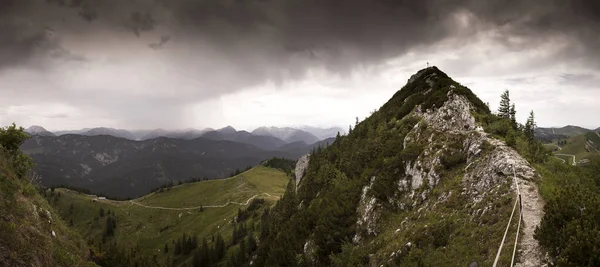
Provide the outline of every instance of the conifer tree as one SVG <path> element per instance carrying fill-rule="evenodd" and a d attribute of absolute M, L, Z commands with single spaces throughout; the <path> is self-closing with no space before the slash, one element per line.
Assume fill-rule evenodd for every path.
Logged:
<path fill-rule="evenodd" d="M 510 101 L 509 92 L 510 91 L 506 90 L 502 93 L 501 98 L 500 105 L 498 111 L 498 115 L 503 118 L 510 118 L 511 105 Z"/>
<path fill-rule="evenodd" d="M 253 234 L 249 234 L 248 239 L 248 243 L 247 248 L 249 256 L 257 248 L 257 244 Z"/>
<path fill-rule="evenodd" d="M 180 239 L 179 238 L 175 244 L 175 248 L 174 252 L 176 256 L 177 255 L 181 254 L 182 250 L 182 244 Z"/>
<path fill-rule="evenodd" d="M 204 264 L 201 266 L 210 266 L 212 261 L 211 256 L 210 258 L 211 253 L 206 238 L 203 238 L 201 250 L 201 264 Z"/>
<path fill-rule="evenodd" d="M 242 239 L 240 242 L 239 252 L 238 257 L 238 262 L 240 265 L 244 263 L 246 260 L 246 243 L 245 239 Z"/>
<path fill-rule="evenodd" d="M 215 245 L 216 255 L 218 259 L 220 259 L 224 256 L 225 252 L 225 243 L 220 233 L 217 236 Z"/>
<path fill-rule="evenodd" d="M 526 123 L 525 126 L 524 132 L 527 139 L 530 144 L 534 142 L 534 131 L 536 126 L 535 122 L 534 113 L 535 112 L 531 111 Z"/>
<path fill-rule="evenodd" d="M 511 123 L 514 129 L 517 129 L 516 112 L 516 108 L 514 102 L 511 106 L 509 114 L 510 116 Z"/>

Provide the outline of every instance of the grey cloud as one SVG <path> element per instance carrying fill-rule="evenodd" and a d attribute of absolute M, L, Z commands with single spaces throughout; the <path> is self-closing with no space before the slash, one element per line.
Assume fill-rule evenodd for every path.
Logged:
<path fill-rule="evenodd" d="M 153 30 L 156 24 L 156 21 L 150 13 L 146 12 L 132 12 L 129 20 L 126 24 L 126 28 L 127 27 L 132 30 L 135 35 L 139 37 L 140 33 L 145 31 L 149 31 Z"/>
<path fill-rule="evenodd" d="M 180 107 L 201 100 L 213 98 L 267 82 L 281 83 L 303 78 L 309 70 L 319 67 L 343 76 L 358 67 L 377 65 L 387 60 L 441 41 L 453 40 L 455 46 L 467 46 L 477 34 L 493 31 L 488 38 L 512 51 L 533 51 L 544 42 L 562 40 L 562 50 L 545 58 L 535 58 L 527 68 L 543 67 L 556 62 L 570 62 L 584 67 L 599 68 L 600 34 L 600 4 L 596 1 L 572 0 L 535 0 L 527 1 L 505 0 L 428 0 L 420 1 L 398 0 L 272 0 L 250 1 L 228 0 L 140 0 L 134 1 L 112 0 L 0 0 L 0 69 L 25 65 L 35 66 L 41 60 L 80 62 L 94 61 L 93 57 L 75 52 L 77 48 L 94 49 L 109 57 L 113 56 L 125 62 L 134 62 L 139 60 L 136 47 L 163 51 L 152 56 L 160 57 L 160 66 L 148 65 L 139 70 L 141 80 L 149 83 L 147 77 L 172 67 L 163 84 L 140 84 L 151 96 L 136 96 L 135 103 L 113 103 L 112 97 L 90 99 L 90 104 L 102 105 L 137 120 L 158 105 L 169 111 L 164 120 L 183 112 Z M 459 68 L 476 68 L 480 57 L 461 55 L 451 64 Z M 118 40 L 124 52 L 107 50 L 104 40 L 95 43 L 85 42 L 85 38 L 101 35 L 109 41 Z M 35 17 L 45 5 L 54 8 L 53 13 Z M 55 28 L 57 38 L 48 36 L 47 27 Z M 72 37 L 71 46 L 67 47 L 60 37 Z M 144 112 L 128 114 L 130 105 Z M 70 91 L 64 89 L 64 96 L 73 97 Z M 489 60 L 503 56 L 491 54 Z"/>
<path fill-rule="evenodd" d="M 44 117 L 52 119 L 56 119 L 69 118 L 69 115 L 64 113 L 58 113 L 56 114 L 52 114 L 44 116 Z"/>
<path fill-rule="evenodd" d="M 156 50 L 162 49 L 163 46 L 170 41 L 170 36 L 161 36 L 160 41 L 156 43 L 151 43 L 150 42 L 149 47 Z"/>
<path fill-rule="evenodd" d="M 580 74 L 568 73 L 560 75 L 561 80 L 559 82 L 560 85 L 566 85 L 575 86 L 583 88 L 597 88 L 600 83 L 600 77 L 596 75 L 589 73 Z"/>
<path fill-rule="evenodd" d="M 496 41 L 517 49 L 530 48 L 547 36 L 565 35 L 573 44 L 564 57 L 575 56 L 597 59 L 595 51 L 599 48 L 600 38 L 596 33 L 600 30 L 600 4 L 594 1 L 574 0 L 525 1 L 507 0 L 480 1 L 472 0 L 429 0 L 425 1 L 359 0 L 290 1 L 278 0 L 250 1 L 193 0 L 132 1 L 46 0 L 52 3 L 71 8 L 81 9 L 80 13 L 91 14 L 93 18 L 112 20 L 117 24 L 121 23 L 135 35 L 155 30 L 161 24 L 189 39 L 201 39 L 221 48 L 224 57 L 235 56 L 232 60 L 253 64 L 246 59 L 247 54 L 259 50 L 268 57 L 269 64 L 260 67 L 267 68 L 268 75 L 264 79 L 277 79 L 302 76 L 308 67 L 322 66 L 336 72 L 344 73 L 360 64 L 376 64 L 391 57 L 399 56 L 414 47 L 425 44 L 431 44 L 446 38 L 470 38 L 469 34 L 489 28 L 499 28 Z M 469 12 L 476 17 L 469 25 L 460 25 L 455 16 L 458 12 Z M 270 77 L 282 66 L 288 70 L 289 77 Z M 122 6 L 128 13 L 119 17 L 108 12 Z M 523 43 L 509 41 L 511 36 L 518 36 L 528 39 Z M 238 44 L 254 45 L 250 48 L 240 48 Z M 470 28 L 461 33 L 463 27 Z M 467 36 L 456 36 L 464 32 Z"/>
<path fill-rule="evenodd" d="M 89 0 L 46 0 L 48 4 L 52 5 L 56 5 L 69 8 L 75 9 L 79 12 L 77 14 L 83 19 L 90 22 L 98 18 L 98 12 L 92 8 Z"/>
<path fill-rule="evenodd" d="M 34 17 L 22 16 L 34 8 L 40 9 L 39 5 L 43 5 L 43 2 L 27 1 L 0 0 L 0 70 L 6 67 L 28 65 L 40 68 L 45 59 L 51 59 L 69 61 L 84 61 L 85 57 L 82 55 L 75 54 L 61 46 L 60 39 L 55 36 L 55 30 L 44 23 L 37 23 Z"/>

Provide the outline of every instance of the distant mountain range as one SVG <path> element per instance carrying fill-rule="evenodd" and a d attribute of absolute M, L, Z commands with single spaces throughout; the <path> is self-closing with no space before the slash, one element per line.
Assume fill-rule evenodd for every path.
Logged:
<path fill-rule="evenodd" d="M 565 139 L 576 136 L 584 134 L 590 132 L 600 132 L 600 127 L 594 130 L 572 125 L 561 127 L 551 127 L 547 128 L 541 127 L 535 129 L 535 137 L 539 140 L 544 143 L 551 143 L 557 140 Z"/>
<path fill-rule="evenodd" d="M 268 136 L 277 138 L 286 143 L 291 143 L 301 141 L 307 144 L 312 144 L 318 141 L 337 136 L 338 132 L 342 134 L 346 133 L 340 127 L 324 128 L 302 126 L 297 128 L 287 127 L 260 127 L 251 132 L 237 130 L 231 126 L 228 126 L 218 130 L 210 128 L 200 130 L 191 128 L 183 130 L 167 130 L 163 129 L 143 130 L 130 130 L 101 127 L 95 128 L 86 128 L 78 130 L 63 130 L 53 132 L 53 135 L 59 136 L 67 134 L 77 134 L 89 136 L 104 135 L 108 135 L 125 139 L 142 141 L 162 137 L 189 140 L 201 137 L 205 137 L 210 139 L 225 140 L 247 139 L 246 135 L 251 134 L 257 136 Z M 51 133 L 40 126 L 32 126 L 28 132 L 33 135 L 37 135 Z M 222 136 L 214 133 L 217 132 Z"/>
<path fill-rule="evenodd" d="M 252 134 L 262 136 L 270 136 L 278 138 L 288 143 L 299 142 L 297 141 L 303 142 L 307 144 L 311 144 L 321 140 L 313 134 L 305 131 L 288 127 L 281 128 L 275 127 L 260 127 L 251 132 Z"/>
<path fill-rule="evenodd" d="M 120 198 L 140 196 L 169 181 L 182 181 L 193 177 L 220 178 L 225 177 L 237 170 L 252 166 L 272 157 L 281 157 L 296 159 L 319 146 L 324 147 L 334 142 L 335 138 L 321 140 L 309 132 L 291 128 L 260 128 L 252 132 L 239 131 L 230 126 L 220 129 L 169 131 L 164 130 L 142 131 L 131 131 L 108 128 L 94 128 L 69 132 L 63 131 L 57 136 L 39 126 L 32 126 L 26 130 L 32 137 L 23 144 L 21 149 L 36 161 L 36 172 L 42 176 L 42 185 L 49 186 L 64 185 L 88 189 L 92 191 Z"/>
<path fill-rule="evenodd" d="M 323 140 L 329 138 L 334 137 L 339 133 L 340 135 L 344 135 L 346 133 L 343 129 L 338 127 L 326 128 L 320 128 L 308 126 L 302 126 L 298 129 L 314 134 L 318 139 Z"/>

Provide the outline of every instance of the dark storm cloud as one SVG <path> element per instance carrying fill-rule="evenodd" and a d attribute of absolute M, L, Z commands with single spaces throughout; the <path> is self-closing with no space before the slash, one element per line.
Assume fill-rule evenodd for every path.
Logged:
<path fill-rule="evenodd" d="M 429 0 L 425 1 L 391 0 L 353 0 L 293 1 L 273 0 L 255 1 L 189 0 L 135 1 L 47 0 L 48 4 L 75 10 L 85 20 L 105 19 L 125 27 L 137 36 L 144 32 L 153 32 L 161 23 L 188 38 L 206 40 L 221 48 L 224 55 L 233 55 L 242 63 L 248 63 L 244 55 L 260 49 L 270 57 L 267 61 L 278 68 L 283 66 L 292 74 L 302 75 L 308 67 L 322 66 L 334 71 L 345 72 L 357 65 L 377 63 L 388 58 L 398 56 L 415 46 L 431 44 L 446 38 L 467 38 L 478 31 L 491 28 L 498 28 L 497 41 L 517 49 L 533 45 L 545 36 L 565 35 L 574 46 L 567 54 L 583 55 L 592 54 L 593 59 L 597 59 L 595 51 L 599 49 L 600 11 L 600 2 L 579 0 L 547 0 L 527 1 L 505 0 L 482 1 L 470 0 Z M 44 33 L 37 33 L 27 37 L 19 37 L 3 28 L 3 51 L 17 50 L 13 57 L 27 56 L 39 48 L 44 50 Z M 462 12 L 475 16 L 467 25 L 461 25 L 456 16 Z M 10 1 L 2 0 L 3 4 L 22 5 L 43 4 L 39 1 Z M 512 43 L 508 37 L 519 36 L 527 38 L 526 43 Z M 120 16 L 110 10 L 123 9 L 127 13 Z M 247 42 L 257 46 L 249 48 L 239 48 Z M 265 43 L 255 41 L 263 37 Z M 265 75 L 274 74 L 267 70 Z M 8 12 L 2 12 L 4 18 Z"/>
<path fill-rule="evenodd" d="M 51 97 L 80 105 L 84 103 L 104 108 L 123 120 L 136 121 L 146 117 L 159 106 L 168 111 L 165 122 L 183 112 L 181 107 L 269 82 L 279 84 L 304 78 L 309 71 L 324 69 L 343 76 L 357 69 L 379 65 L 391 59 L 438 44 L 451 43 L 451 48 L 472 47 L 475 39 L 484 39 L 502 48 L 485 52 L 485 61 L 499 60 L 504 56 L 493 52 L 519 52 L 526 56 L 534 54 L 521 68 L 534 69 L 565 62 L 578 67 L 600 68 L 600 18 L 600 2 L 580 0 L 489 0 L 260 0 L 256 1 L 224 0 L 0 0 L 0 71 L 14 67 L 39 68 L 57 63 L 88 64 L 84 67 L 67 65 L 74 70 L 85 70 L 75 77 L 49 74 L 54 68 L 47 68 L 47 80 L 60 79 Z M 481 66 L 481 54 L 464 51 L 450 61 L 456 72 L 466 73 Z M 495 75 L 518 71 L 511 64 L 489 70 Z M 39 85 L 13 91 L 15 95 L 26 89 L 28 94 L 45 87 L 45 79 Z M 545 52 L 548 43 L 558 47 L 550 53 Z M 437 61 L 426 54 L 417 60 Z M 82 98 L 75 97 L 75 91 L 82 92 Z M 136 115 L 131 109 L 143 111 Z M 520 84 L 526 80 L 513 80 Z M 96 94 L 104 97 L 89 97 Z"/>
<path fill-rule="evenodd" d="M 55 35 L 55 30 L 44 23 L 37 22 L 36 12 L 43 12 L 43 2 L 22 1 L 12 0 L 0 0 L 0 69 L 12 66 L 19 66 L 23 64 L 29 64 L 35 67 L 39 67 L 42 58 L 49 58 L 62 61 L 84 61 L 85 57 L 82 55 L 75 54 L 61 46 L 59 39 Z"/>
<path fill-rule="evenodd" d="M 45 0 L 50 4 L 71 8 L 77 10 L 80 17 L 89 22 L 93 21 L 98 17 L 98 13 L 88 3 L 88 1 L 84 0 Z"/>
<path fill-rule="evenodd" d="M 146 12 L 132 12 L 129 20 L 126 25 L 127 27 L 131 29 L 134 34 L 139 37 L 140 33 L 145 31 L 149 31 L 153 30 L 156 24 L 155 20 L 150 13 Z"/>

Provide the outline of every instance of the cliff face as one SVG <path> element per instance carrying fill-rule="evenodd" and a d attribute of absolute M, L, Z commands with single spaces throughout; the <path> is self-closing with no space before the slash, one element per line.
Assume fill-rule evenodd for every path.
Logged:
<path fill-rule="evenodd" d="M 296 186 L 299 186 L 299 184 L 301 180 L 304 175 L 309 163 L 310 157 L 310 155 L 308 154 L 303 156 L 297 161 L 295 169 L 295 178 Z"/>
<path fill-rule="evenodd" d="M 271 239 L 266 239 L 266 243 L 291 242 L 290 249 L 296 251 L 295 262 L 301 265 L 335 265 L 410 266 L 422 264 L 426 266 L 460 266 L 475 261 L 482 266 L 492 265 L 516 199 L 516 183 L 522 188 L 524 225 L 519 248 L 521 258 L 516 261 L 523 266 L 541 266 L 541 259 L 537 243 L 533 238 L 533 232 L 541 217 L 542 204 L 533 180 L 537 177 L 529 163 L 514 150 L 485 132 L 479 119 L 491 115 L 487 107 L 467 88 L 453 81 L 435 67 L 423 70 L 412 76 L 406 86 L 369 118 L 357 125 L 353 131 L 327 148 L 311 155 L 310 163 L 298 185 L 297 208 L 286 212 L 294 214 L 284 225 L 291 228 Z M 506 252 L 501 254 L 500 262 L 510 262 L 516 227 L 511 225 Z M 266 262 L 275 263 L 273 248 L 266 245 L 259 257 L 264 257 Z M 275 214 L 284 212 L 276 209 Z"/>

